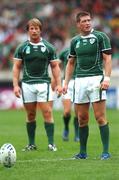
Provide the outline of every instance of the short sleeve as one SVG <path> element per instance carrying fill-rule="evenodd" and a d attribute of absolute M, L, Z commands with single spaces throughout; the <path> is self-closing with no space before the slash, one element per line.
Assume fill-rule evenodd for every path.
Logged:
<path fill-rule="evenodd" d="M 52 61 L 57 59 L 57 56 L 55 48 L 50 48 L 49 57 L 49 61 Z"/>
<path fill-rule="evenodd" d="M 22 51 L 21 46 L 18 46 L 15 51 L 14 56 L 14 58 L 19 59 L 23 59 L 22 55 Z"/>
<path fill-rule="evenodd" d="M 101 38 L 100 43 L 100 47 L 102 52 L 109 50 L 111 50 L 111 45 L 109 37 L 104 33 L 101 33 L 100 36 Z"/>
<path fill-rule="evenodd" d="M 72 57 L 76 57 L 75 46 L 74 40 L 72 40 L 70 46 L 70 51 L 69 56 Z"/>

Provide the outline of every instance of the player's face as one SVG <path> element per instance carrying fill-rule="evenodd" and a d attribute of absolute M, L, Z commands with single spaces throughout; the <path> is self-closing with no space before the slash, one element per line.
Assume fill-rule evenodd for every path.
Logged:
<path fill-rule="evenodd" d="M 77 22 L 77 27 L 82 35 L 86 35 L 90 33 L 91 29 L 92 29 L 91 18 L 90 16 L 85 16 L 81 17 L 79 22 Z"/>
<path fill-rule="evenodd" d="M 32 42 L 35 42 L 36 43 L 40 41 L 41 30 L 40 30 L 39 26 L 30 25 L 29 27 L 28 34 L 30 38 L 31 43 Z"/>

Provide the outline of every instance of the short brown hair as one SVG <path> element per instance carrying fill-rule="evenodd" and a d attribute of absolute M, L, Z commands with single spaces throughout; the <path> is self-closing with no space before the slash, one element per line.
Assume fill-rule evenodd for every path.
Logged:
<path fill-rule="evenodd" d="M 84 16 L 90 16 L 91 18 L 91 14 L 89 12 L 85 11 L 83 11 L 79 12 L 76 16 L 76 22 L 80 22 L 80 18 Z"/>
<path fill-rule="evenodd" d="M 26 29 L 28 32 L 29 28 L 30 25 L 36 26 L 39 26 L 40 30 L 42 30 L 42 24 L 40 20 L 36 18 L 32 18 L 34 19 L 30 19 L 27 24 Z"/>

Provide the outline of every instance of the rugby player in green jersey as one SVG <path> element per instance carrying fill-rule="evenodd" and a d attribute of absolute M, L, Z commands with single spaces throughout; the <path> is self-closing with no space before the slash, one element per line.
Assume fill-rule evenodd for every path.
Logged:
<path fill-rule="evenodd" d="M 63 118 L 64 126 L 63 136 L 62 136 L 64 141 L 68 141 L 69 139 L 69 124 L 71 117 L 71 112 L 73 100 L 74 89 L 74 85 L 75 71 L 74 71 L 73 75 L 68 85 L 68 89 L 66 94 L 62 96 L 62 100 L 64 108 Z M 68 60 L 69 52 L 69 48 L 66 48 L 60 52 L 59 55 L 59 60 L 61 61 L 60 64 L 61 68 L 63 71 L 63 81 L 64 83 L 64 78 L 65 78 L 64 74 Z M 77 142 L 79 141 L 79 131 L 78 118 L 76 114 L 76 109 L 75 111 L 75 115 L 73 123 L 74 125 L 74 141 Z"/>
<path fill-rule="evenodd" d="M 102 32 L 94 30 L 92 27 L 91 22 L 92 19 L 90 13 L 86 12 L 79 12 L 76 16 L 76 22 L 78 31 L 79 29 L 78 35 L 73 38 L 70 45 L 70 57 L 66 68 L 65 81 L 63 89 L 64 95 L 67 91 L 69 80 L 70 80 L 76 63 L 75 93 L 75 97 L 74 102 L 78 112 L 79 127 L 80 141 L 80 152 L 73 157 L 76 159 L 87 159 L 87 142 L 89 133 L 89 129 L 88 125 L 89 121 L 89 108 L 91 102 L 94 112 L 95 118 L 99 126 L 100 134 L 103 147 L 101 158 L 102 160 L 110 158 L 109 147 L 109 129 L 108 122 L 106 116 L 106 91 L 109 87 L 110 83 L 111 67 L 111 48 L 110 41 L 106 34 Z M 104 73 L 102 72 L 104 67 Z"/>
<path fill-rule="evenodd" d="M 60 70 L 58 60 L 56 56 L 55 48 L 48 42 L 41 37 L 42 25 L 38 18 L 34 18 L 30 20 L 29 20 L 27 24 L 27 29 L 29 38 L 30 39 L 25 42 L 19 45 L 16 49 L 14 57 L 13 74 L 13 82 L 14 92 L 17 98 L 22 97 L 27 116 L 26 126 L 28 137 L 28 144 L 23 150 L 23 151 L 36 150 L 35 138 L 36 122 L 36 115 L 37 105 L 39 106 L 44 118 L 44 124 L 46 132 L 48 139 L 48 149 L 52 151 L 56 151 L 57 149 L 54 143 L 54 122 L 52 112 L 52 108 L 51 103 L 53 100 L 53 94 L 51 86 L 51 80 L 48 73 L 48 65 L 50 65 L 56 84 L 56 86 L 55 90 L 60 94 L 62 93 L 61 81 L 60 76 Z M 23 71 L 22 84 L 20 89 L 19 83 L 20 77 L 20 73 L 23 68 Z"/>

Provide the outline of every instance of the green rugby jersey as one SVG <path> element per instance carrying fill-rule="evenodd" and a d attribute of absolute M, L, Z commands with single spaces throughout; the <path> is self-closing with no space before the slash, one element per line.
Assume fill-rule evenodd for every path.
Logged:
<path fill-rule="evenodd" d="M 55 48 L 48 42 L 46 40 L 42 39 L 39 43 L 35 44 L 36 43 L 32 43 L 28 41 L 27 41 L 23 43 L 19 46 L 18 47 L 15 52 L 14 57 L 15 58 L 21 60 L 22 60 L 23 64 L 23 76 L 22 80 L 23 82 L 32 84 L 33 83 L 42 83 L 47 82 L 48 84 L 51 80 L 48 73 L 48 66 L 50 62 L 57 59 L 56 54 Z"/>
<path fill-rule="evenodd" d="M 68 61 L 69 56 L 70 48 L 65 48 L 65 49 L 61 51 L 59 55 L 59 59 L 60 59 L 63 65 L 63 69 L 65 73 L 67 63 Z M 72 76 L 72 79 L 76 78 L 75 77 L 75 68 Z M 65 74 L 64 73 L 64 75 L 65 75 Z"/>
<path fill-rule="evenodd" d="M 110 41 L 108 37 L 105 33 L 99 31 L 93 30 L 92 30 L 90 34 L 86 36 L 77 35 L 72 39 L 70 47 L 70 55 L 71 57 L 75 57 L 77 65 L 76 68 L 76 77 L 84 77 L 91 76 L 102 75 L 103 73 L 103 58 L 102 53 L 106 51 L 110 51 L 111 50 L 111 46 Z M 111 52 L 110 53 L 111 55 Z"/>

